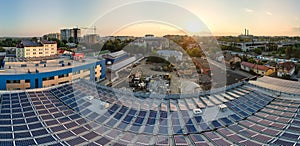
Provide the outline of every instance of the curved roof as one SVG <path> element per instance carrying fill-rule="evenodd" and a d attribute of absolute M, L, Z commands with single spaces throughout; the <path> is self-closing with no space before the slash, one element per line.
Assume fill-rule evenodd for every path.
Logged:
<path fill-rule="evenodd" d="M 300 111 L 299 112 L 300 101 L 296 97 L 292 99 L 288 99 L 282 96 L 275 96 L 272 90 L 254 86 L 248 83 L 228 89 L 224 92 L 218 92 L 211 94 L 192 95 L 182 98 L 172 99 L 158 98 L 156 97 L 144 98 L 125 91 L 95 84 L 84 80 L 80 80 L 72 83 L 45 89 L 23 91 L 21 92 L 4 92 L 1 94 L 0 121 L 0 143 L 6 145 L 109 145 L 230 145 L 234 144 L 249 145 L 278 144 L 276 145 L 299 145 Z M 201 109 L 202 112 L 195 114 L 193 109 Z"/>

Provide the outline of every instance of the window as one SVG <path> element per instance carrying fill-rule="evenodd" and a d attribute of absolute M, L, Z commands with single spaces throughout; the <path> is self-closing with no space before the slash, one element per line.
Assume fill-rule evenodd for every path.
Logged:
<path fill-rule="evenodd" d="M 70 75 L 68 74 L 61 74 L 63 75 L 59 75 L 58 78 L 68 77 Z"/>
<path fill-rule="evenodd" d="M 36 51 L 36 49 L 33 49 L 33 51 Z"/>
<path fill-rule="evenodd" d="M 39 52 L 39 54 L 43 54 L 43 52 Z"/>
<path fill-rule="evenodd" d="M 26 51 L 30 51 L 30 49 L 26 49 Z"/>
<path fill-rule="evenodd" d="M 54 80 L 54 76 L 50 76 L 52 77 L 43 78 L 43 81 L 52 80 Z"/>
<path fill-rule="evenodd" d="M 80 70 L 76 71 L 75 72 L 74 70 L 73 75 L 80 74 Z"/>
<path fill-rule="evenodd" d="M 34 56 L 36 53 L 37 52 L 33 52 Z"/>
<path fill-rule="evenodd" d="M 25 83 L 30 83 L 30 80 L 28 78 L 26 81 L 25 79 Z"/>
<path fill-rule="evenodd" d="M 20 80 L 7 80 L 6 83 L 20 83 Z"/>

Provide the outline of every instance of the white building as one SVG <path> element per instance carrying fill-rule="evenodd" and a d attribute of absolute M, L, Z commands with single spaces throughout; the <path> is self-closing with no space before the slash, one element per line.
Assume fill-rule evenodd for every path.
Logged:
<path fill-rule="evenodd" d="M 173 50 L 159 50 L 158 49 L 157 54 L 166 58 L 163 58 L 167 60 L 172 56 L 176 58 L 176 61 L 181 61 L 183 57 L 183 53 L 179 51 Z"/>
<path fill-rule="evenodd" d="M 292 76 L 295 72 L 296 65 L 292 62 L 281 62 L 279 63 L 278 64 L 277 76 L 279 77 L 283 77 L 281 76 L 286 75 Z"/>

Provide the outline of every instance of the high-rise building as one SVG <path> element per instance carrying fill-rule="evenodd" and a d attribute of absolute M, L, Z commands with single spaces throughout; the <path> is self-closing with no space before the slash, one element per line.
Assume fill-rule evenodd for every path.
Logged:
<path fill-rule="evenodd" d="M 84 36 L 83 39 L 84 42 L 90 44 L 95 44 L 97 41 L 98 35 L 96 34 L 88 34 Z"/>
<path fill-rule="evenodd" d="M 65 40 L 68 41 L 71 36 L 71 32 L 70 29 L 61 29 L 60 31 L 61 35 L 60 38 L 61 40 Z"/>
<path fill-rule="evenodd" d="M 72 29 L 62 29 L 60 30 L 61 34 L 60 38 L 62 39 L 60 40 L 65 40 L 69 42 L 69 43 L 78 43 L 80 39 L 81 35 L 81 30 L 78 28 L 74 28 Z M 73 38 L 72 42 L 69 41 L 71 40 L 68 40 L 72 37 Z"/>
<path fill-rule="evenodd" d="M 72 29 L 71 30 L 71 37 L 73 37 L 73 43 L 78 43 L 80 41 L 81 31 L 79 28 L 74 28 Z"/>
<path fill-rule="evenodd" d="M 60 33 L 50 33 L 46 36 L 50 39 L 60 39 Z"/>

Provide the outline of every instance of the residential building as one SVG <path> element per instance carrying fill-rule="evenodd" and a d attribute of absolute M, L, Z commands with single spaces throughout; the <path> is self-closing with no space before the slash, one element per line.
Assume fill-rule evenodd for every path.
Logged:
<path fill-rule="evenodd" d="M 60 38 L 60 33 L 50 33 L 47 35 L 48 39 L 56 39 L 60 40 L 61 36 Z"/>
<path fill-rule="evenodd" d="M 83 40 L 83 42 L 89 44 L 93 44 L 97 43 L 97 38 L 100 36 L 96 34 L 86 34 L 88 35 L 84 35 Z"/>
<path fill-rule="evenodd" d="M 211 69 L 207 60 L 208 59 L 205 59 L 193 57 L 192 60 L 193 62 L 196 66 L 201 72 L 202 74 L 209 75 L 210 77 Z"/>
<path fill-rule="evenodd" d="M 239 62 L 242 62 L 241 58 L 237 55 L 234 55 L 230 53 L 226 53 L 224 56 L 225 62 L 229 64 L 235 64 Z"/>
<path fill-rule="evenodd" d="M 283 77 L 281 76 L 287 75 L 292 76 L 295 72 L 296 65 L 292 62 L 281 62 L 279 64 L 278 62 L 277 76 L 279 77 Z"/>
<path fill-rule="evenodd" d="M 61 36 L 60 36 L 62 41 L 63 40 L 69 41 L 69 40 L 72 36 L 73 40 L 73 41 L 69 43 L 78 43 L 80 40 L 81 34 L 81 30 L 78 28 L 74 28 L 70 29 L 61 29 L 60 32 Z"/>
<path fill-rule="evenodd" d="M 183 53 L 179 51 L 173 50 L 159 50 L 158 49 L 157 54 L 163 57 L 165 58 L 163 59 L 169 60 L 170 57 L 175 57 L 176 61 L 181 61 L 183 57 Z"/>
<path fill-rule="evenodd" d="M 71 36 L 71 30 L 69 29 L 61 29 L 60 32 L 61 36 L 60 34 L 60 40 L 64 40 L 68 41 Z"/>
<path fill-rule="evenodd" d="M 275 72 L 275 68 L 269 67 L 262 65 L 255 64 L 247 62 L 242 62 L 241 65 L 241 69 L 248 72 L 252 72 L 251 71 L 259 75 L 270 75 L 274 73 Z"/>
<path fill-rule="evenodd" d="M 17 45 L 16 52 L 16 57 L 22 57 L 26 58 L 31 57 L 37 57 L 52 56 L 57 54 L 57 43 L 54 41 L 48 41 L 44 40 L 39 42 L 27 41 L 22 41 L 21 43 Z"/>

